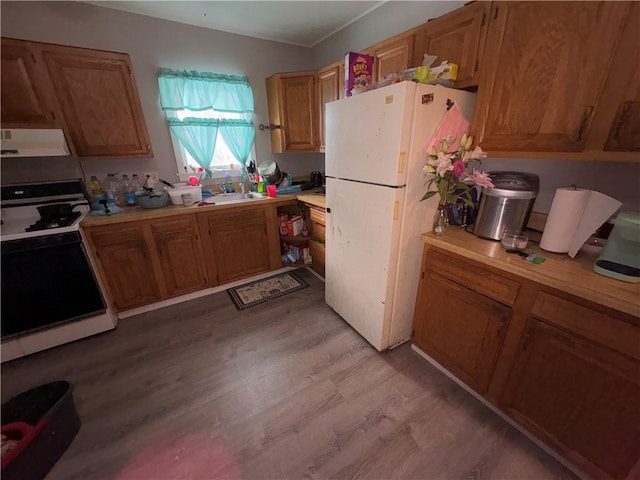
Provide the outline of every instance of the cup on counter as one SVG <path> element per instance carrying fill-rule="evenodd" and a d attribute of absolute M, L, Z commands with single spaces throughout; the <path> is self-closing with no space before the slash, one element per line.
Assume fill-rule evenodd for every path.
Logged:
<path fill-rule="evenodd" d="M 272 185 L 270 183 L 267 187 L 268 196 L 271 197 L 276 197 L 276 185 Z"/>
<path fill-rule="evenodd" d="M 519 230 L 505 230 L 501 238 L 501 244 L 505 249 L 510 250 L 523 250 L 527 247 L 528 241 L 528 236 L 526 233 Z"/>

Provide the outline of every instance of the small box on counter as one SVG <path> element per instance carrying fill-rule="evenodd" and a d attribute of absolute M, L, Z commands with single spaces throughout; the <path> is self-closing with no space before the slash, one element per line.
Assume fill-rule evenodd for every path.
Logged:
<path fill-rule="evenodd" d="M 373 77 L 373 71 L 374 57 L 369 55 L 355 52 L 349 52 L 345 57 L 345 98 L 354 94 L 366 91 L 371 88 Z"/>
<path fill-rule="evenodd" d="M 303 227 L 303 219 L 301 215 L 297 215 L 292 217 L 288 220 L 287 227 L 289 236 L 296 236 L 301 234 Z"/>

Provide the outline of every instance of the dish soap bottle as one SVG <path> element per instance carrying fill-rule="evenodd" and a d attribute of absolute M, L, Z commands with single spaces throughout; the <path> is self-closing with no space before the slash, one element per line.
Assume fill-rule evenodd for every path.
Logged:
<path fill-rule="evenodd" d="M 225 179 L 225 189 L 227 193 L 234 193 L 234 185 L 232 181 L 230 172 L 226 170 Z"/>
<path fill-rule="evenodd" d="M 93 175 L 90 178 L 90 188 L 92 204 L 92 208 L 95 210 L 98 210 L 104 207 L 100 203 L 101 199 L 106 201 L 106 195 L 104 191 L 101 183 L 97 176 Z"/>

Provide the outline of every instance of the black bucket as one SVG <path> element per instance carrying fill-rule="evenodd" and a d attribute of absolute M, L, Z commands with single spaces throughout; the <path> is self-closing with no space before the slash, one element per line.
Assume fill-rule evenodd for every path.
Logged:
<path fill-rule="evenodd" d="M 58 381 L 33 388 L 14 397 L 2 405 L 2 433 L 14 446 L 2 455 L 2 465 L 1 472 L 3 480 L 40 480 L 44 478 L 66 450 L 80 429 L 80 420 L 76 411 L 72 393 L 73 387 L 68 381 Z"/>

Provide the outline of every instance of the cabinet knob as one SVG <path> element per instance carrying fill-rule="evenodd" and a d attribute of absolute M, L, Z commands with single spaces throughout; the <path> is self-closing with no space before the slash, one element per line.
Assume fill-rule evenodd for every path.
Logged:
<path fill-rule="evenodd" d="M 328 206 L 326 209 L 326 213 L 331 213 L 331 210 Z"/>

